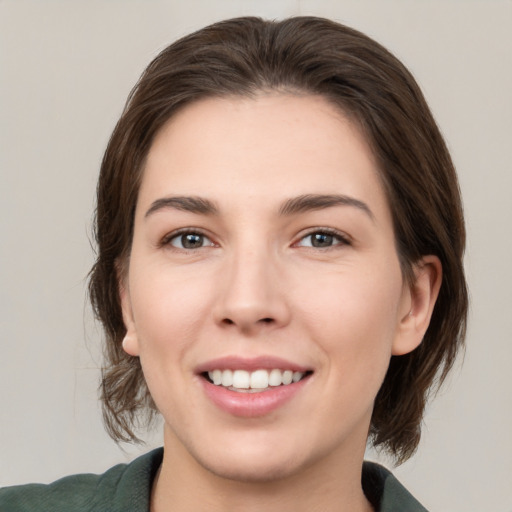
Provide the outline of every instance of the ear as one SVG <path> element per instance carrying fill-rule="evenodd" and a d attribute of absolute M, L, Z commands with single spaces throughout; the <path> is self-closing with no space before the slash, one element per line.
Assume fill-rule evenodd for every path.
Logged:
<path fill-rule="evenodd" d="M 124 324 L 126 328 L 126 334 L 122 343 L 123 350 L 128 354 L 132 356 L 140 356 L 139 341 L 137 336 L 137 332 L 133 316 L 129 290 L 127 286 L 126 277 L 121 277 L 119 280 L 119 292 Z"/>
<path fill-rule="evenodd" d="M 402 355 L 410 352 L 420 345 L 427 330 L 442 282 L 442 266 L 438 257 L 433 255 L 424 256 L 413 268 L 414 276 L 414 282 L 409 285 L 404 285 L 404 294 L 402 298 L 398 321 L 397 334 L 393 343 L 392 350 L 392 355 Z"/>

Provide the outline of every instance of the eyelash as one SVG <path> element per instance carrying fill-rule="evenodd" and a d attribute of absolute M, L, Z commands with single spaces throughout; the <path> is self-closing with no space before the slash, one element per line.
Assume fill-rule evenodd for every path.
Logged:
<path fill-rule="evenodd" d="M 331 237 L 338 242 L 325 247 L 316 247 L 312 245 L 308 246 L 304 245 L 301 247 L 307 247 L 311 249 L 320 249 L 327 250 L 332 249 L 339 246 L 344 246 L 351 245 L 351 241 L 347 236 L 343 234 L 338 231 L 331 228 L 314 228 L 302 236 L 294 245 L 299 246 L 300 242 L 314 235 L 326 235 Z"/>
<path fill-rule="evenodd" d="M 185 228 L 173 232 L 164 237 L 161 242 L 159 246 L 170 246 L 177 250 L 188 251 L 192 251 L 206 247 L 210 247 L 215 245 L 207 235 L 198 229 Z M 172 244 L 173 239 L 174 240 L 187 235 L 195 235 L 204 239 L 210 240 L 211 244 L 195 248 L 177 247 Z"/>
<path fill-rule="evenodd" d="M 301 236 L 299 240 L 292 245 L 296 247 L 307 247 L 311 249 L 317 249 L 328 250 L 340 246 L 352 245 L 347 236 L 331 228 L 314 228 L 302 236 Z M 215 246 L 215 243 L 204 233 L 198 229 L 185 228 L 171 233 L 164 237 L 159 245 L 162 247 L 165 246 L 170 246 L 177 250 L 188 251 L 194 251 L 202 248 Z M 172 244 L 172 241 L 188 235 L 195 235 L 202 238 L 210 241 L 210 244 L 200 246 L 195 248 L 177 247 Z M 316 247 L 312 245 L 299 245 L 302 241 L 314 235 L 326 235 L 332 238 L 338 242 L 324 247 Z"/>

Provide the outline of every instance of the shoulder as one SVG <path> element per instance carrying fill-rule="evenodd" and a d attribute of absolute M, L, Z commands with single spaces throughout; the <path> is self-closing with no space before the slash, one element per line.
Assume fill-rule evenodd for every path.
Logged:
<path fill-rule="evenodd" d="M 125 510 L 130 510 L 134 512 L 147 512 L 152 481 L 161 463 L 163 451 L 158 449 L 141 456 L 129 464 L 120 464 L 99 475 L 91 474 L 84 474 L 68 476 L 50 484 L 31 484 L 4 488 L 0 490 L 0 511 L 5 512 L 44 512 L 48 511 L 57 512 L 113 512 Z"/>
<path fill-rule="evenodd" d="M 375 463 L 364 461 L 362 483 L 364 492 L 369 500 L 378 512 L 428 512 L 407 490 L 393 475 L 389 470 Z"/>

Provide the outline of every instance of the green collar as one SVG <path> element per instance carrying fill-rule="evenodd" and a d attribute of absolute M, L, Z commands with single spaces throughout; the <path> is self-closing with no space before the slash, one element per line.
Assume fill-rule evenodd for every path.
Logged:
<path fill-rule="evenodd" d="M 139 457 L 129 464 L 122 464 L 115 466 L 102 475 L 83 474 L 66 477 L 48 485 L 38 484 L 31 484 L 0 489 L 0 511 L 32 512 L 36 510 L 52 510 L 52 512 L 115 512 L 148 512 L 152 485 L 163 458 L 163 449 L 159 448 Z M 398 481 L 387 469 L 374 463 L 365 462 L 363 466 L 362 479 L 363 490 L 377 512 L 427 512 Z"/>

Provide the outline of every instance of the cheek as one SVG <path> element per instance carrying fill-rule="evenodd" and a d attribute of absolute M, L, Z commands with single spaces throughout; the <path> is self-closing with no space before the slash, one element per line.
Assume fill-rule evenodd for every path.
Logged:
<path fill-rule="evenodd" d="M 172 417 L 172 412 L 180 408 L 180 397 L 186 396 L 188 392 L 183 376 L 189 373 L 191 365 L 190 359 L 197 349 L 197 342 L 203 329 L 210 302 L 211 293 L 206 280 L 192 279 L 180 272 L 173 272 L 161 265 L 146 264 L 132 267 L 140 269 L 131 275 L 130 288 L 134 318 L 140 350 L 140 359 L 147 385 L 159 411 L 167 417 Z"/>
<path fill-rule="evenodd" d="M 142 352 L 169 351 L 179 351 L 187 346 L 194 337 L 194 333 L 200 330 L 207 317 L 207 313 L 211 308 L 211 284 L 208 279 L 202 279 L 192 278 L 183 272 L 171 271 L 164 266 L 155 265 L 152 269 L 148 264 L 141 273 L 135 273 L 131 276 L 130 289 L 134 318 Z"/>
<path fill-rule="evenodd" d="M 390 267 L 380 268 L 373 266 L 372 272 L 358 272 L 353 268 L 334 273 L 316 282 L 315 293 L 311 293 L 311 287 L 306 286 L 296 301 L 301 311 L 298 316 L 306 329 L 310 330 L 328 359 L 337 364 L 367 368 L 373 367 L 377 370 L 388 365 L 394 338 L 396 332 L 402 285 L 401 274 L 397 264 Z"/>

